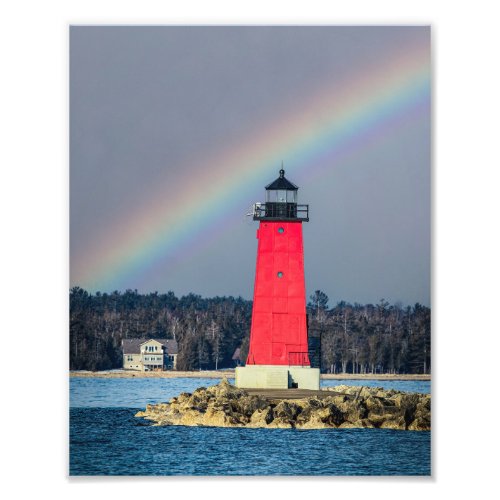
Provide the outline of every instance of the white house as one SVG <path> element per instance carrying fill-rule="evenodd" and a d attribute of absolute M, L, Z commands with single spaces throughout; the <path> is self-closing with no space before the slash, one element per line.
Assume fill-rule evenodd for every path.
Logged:
<path fill-rule="evenodd" d="M 178 346 L 176 340 L 170 339 L 155 339 L 134 338 L 122 340 L 123 360 L 123 369 L 142 371 L 165 370 L 167 369 L 175 371 L 178 351 Z"/>

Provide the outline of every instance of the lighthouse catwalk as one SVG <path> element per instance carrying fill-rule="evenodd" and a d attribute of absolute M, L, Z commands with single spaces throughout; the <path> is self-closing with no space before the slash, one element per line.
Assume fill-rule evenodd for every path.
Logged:
<path fill-rule="evenodd" d="M 309 206 L 298 204 L 298 187 L 286 178 L 283 167 L 277 179 L 266 187 L 266 202 L 254 204 L 253 219 L 259 221 L 257 258 L 249 351 L 245 367 L 236 368 L 236 386 L 244 388 L 297 388 L 319 390 L 319 369 L 311 368 L 308 352 L 308 343 L 306 309 L 302 223 L 309 221 Z"/>

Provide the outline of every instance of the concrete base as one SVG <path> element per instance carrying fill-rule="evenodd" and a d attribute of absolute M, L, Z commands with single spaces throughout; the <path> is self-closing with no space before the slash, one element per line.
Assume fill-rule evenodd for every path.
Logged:
<path fill-rule="evenodd" d="M 235 371 L 235 385 L 240 388 L 284 389 L 293 388 L 319 390 L 320 382 L 320 372 L 318 368 L 313 368 L 305 366 L 269 365 L 248 365 L 244 367 L 237 367 Z"/>

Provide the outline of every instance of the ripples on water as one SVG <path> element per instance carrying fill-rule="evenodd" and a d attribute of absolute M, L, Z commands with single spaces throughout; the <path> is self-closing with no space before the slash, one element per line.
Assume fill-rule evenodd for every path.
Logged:
<path fill-rule="evenodd" d="M 118 407 L 143 408 L 148 404 L 153 404 L 166 401 L 182 392 L 192 392 L 200 386 L 206 387 L 218 384 L 221 379 L 198 378 L 80 378 L 76 377 L 70 379 L 70 407 Z M 430 381 L 401 381 L 353 380 L 325 380 L 321 383 L 323 387 L 333 386 L 342 384 L 347 385 L 381 386 L 388 389 L 392 388 L 403 391 L 430 393 Z M 234 383 L 234 379 L 229 379 L 230 383 Z"/>
<path fill-rule="evenodd" d="M 134 416 L 138 408 L 142 408 L 148 403 L 165 401 L 183 391 L 191 392 L 198 387 L 217 384 L 218 379 L 119 379 L 72 378 L 70 385 L 70 475 L 430 475 L 430 432 L 415 432 L 372 429 L 323 429 L 319 430 L 267 429 L 237 429 L 190 427 L 156 427 Z M 369 381 L 325 381 L 325 385 L 349 384 L 394 387 L 395 382 Z M 427 392 L 416 386 L 409 385 L 414 392 Z"/>
<path fill-rule="evenodd" d="M 198 378 L 79 378 L 70 378 L 70 407 L 118 407 L 143 408 L 148 404 L 153 404 L 166 401 L 182 392 L 192 392 L 197 388 L 202 386 L 206 387 L 218 384 L 221 379 Z"/>
<path fill-rule="evenodd" d="M 134 409 L 71 409 L 70 475 L 426 475 L 430 473 L 429 433 L 371 429 L 327 429 L 312 431 L 277 429 L 239 429 L 188 427 L 158 427 L 146 425 L 142 419 L 134 418 Z"/>

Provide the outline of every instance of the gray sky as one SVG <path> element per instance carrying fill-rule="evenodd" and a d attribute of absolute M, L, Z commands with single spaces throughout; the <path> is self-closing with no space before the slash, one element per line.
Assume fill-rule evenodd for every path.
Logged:
<path fill-rule="evenodd" d="M 214 223 L 213 236 L 194 238 L 190 248 L 181 247 L 134 273 L 120 273 L 116 280 L 100 280 L 96 258 L 90 262 L 85 257 L 116 244 L 110 237 L 127 229 L 127 223 L 162 192 L 167 200 L 187 187 L 188 181 L 207 174 L 205 160 L 240 142 L 295 109 L 299 109 L 327 81 L 333 94 L 346 80 L 374 70 L 388 60 L 412 53 L 409 47 L 422 46 L 430 54 L 429 27 L 72 27 L 70 31 L 71 263 L 71 283 L 93 291 L 135 288 L 142 292 L 173 290 L 176 294 L 233 295 L 252 298 L 255 267 L 257 223 L 243 216 L 250 204 L 264 199 L 264 186 L 276 178 L 280 165 L 270 164 L 268 173 L 242 191 L 241 203 L 227 206 L 234 213 Z M 340 300 L 364 303 L 385 300 L 430 304 L 430 110 L 427 104 L 373 138 L 337 157 L 317 157 L 302 168 L 293 156 L 282 158 L 292 173 L 286 175 L 299 186 L 299 202 L 311 204 L 311 221 L 304 224 L 306 281 L 308 293 L 319 288 L 328 294 L 332 304 Z M 224 183 L 224 179 L 213 177 L 212 183 Z"/>

